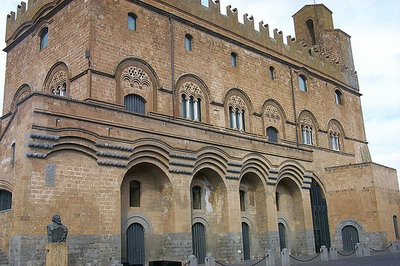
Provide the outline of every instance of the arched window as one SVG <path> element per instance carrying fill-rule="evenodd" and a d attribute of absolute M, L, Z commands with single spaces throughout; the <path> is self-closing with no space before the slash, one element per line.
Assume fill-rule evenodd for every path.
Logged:
<path fill-rule="evenodd" d="M 46 27 L 42 29 L 40 33 L 40 50 L 41 50 L 48 46 L 48 39 L 49 37 L 48 28 Z"/>
<path fill-rule="evenodd" d="M 230 126 L 232 129 L 236 129 L 244 131 L 245 129 L 245 120 L 244 116 L 245 114 L 245 110 L 236 108 L 234 109 L 231 105 L 229 108 Z"/>
<path fill-rule="evenodd" d="M 246 211 L 245 200 L 245 191 L 241 190 L 239 190 L 240 202 L 240 209 L 242 212 Z"/>
<path fill-rule="evenodd" d="M 279 205 L 280 201 L 280 196 L 279 192 L 277 192 L 275 193 L 276 199 L 276 210 L 279 211 L 280 209 L 280 203 Z"/>
<path fill-rule="evenodd" d="M 336 90 L 335 93 L 335 103 L 341 105 L 342 105 L 342 93 L 338 90 Z"/>
<path fill-rule="evenodd" d="M 0 190 L 0 211 L 8 210 L 11 209 L 12 201 L 12 193 L 8 191 L 4 190 Z"/>
<path fill-rule="evenodd" d="M 131 31 L 136 31 L 136 27 L 137 19 L 136 15 L 132 13 L 129 13 L 128 16 L 128 29 L 133 30 Z"/>
<path fill-rule="evenodd" d="M 140 207 L 140 201 L 141 189 L 141 185 L 139 182 L 135 181 L 131 181 L 130 184 L 130 207 Z"/>
<path fill-rule="evenodd" d="M 300 74 L 298 79 L 299 83 L 299 89 L 302 91 L 307 92 L 307 80 L 305 76 L 301 75 Z"/>
<path fill-rule="evenodd" d="M 124 103 L 128 111 L 130 111 L 138 113 L 145 114 L 145 101 L 141 96 L 134 94 L 129 94 L 124 97 Z"/>
<path fill-rule="evenodd" d="M 302 140 L 303 144 L 311 145 L 313 144 L 313 140 L 312 127 L 310 126 L 303 125 L 301 126 L 302 136 Z"/>
<path fill-rule="evenodd" d="M 202 191 L 201 187 L 197 186 L 193 186 L 195 187 L 192 187 L 192 208 L 195 209 L 201 209 L 201 197 Z"/>
<path fill-rule="evenodd" d="M 275 68 L 271 66 L 270 68 L 269 66 L 269 70 L 270 80 L 274 80 L 275 78 L 274 69 Z"/>
<path fill-rule="evenodd" d="M 277 143 L 278 141 L 278 132 L 276 128 L 272 127 L 268 127 L 266 132 L 268 137 L 268 140 L 271 142 Z"/>
<path fill-rule="evenodd" d="M 312 19 L 308 19 L 306 22 L 306 25 L 309 32 L 312 44 L 312 46 L 316 45 L 316 41 L 314 27 L 313 21 Z"/>
<path fill-rule="evenodd" d="M 397 217 L 395 214 L 393 217 L 394 228 L 395 234 L 396 239 L 400 239 L 398 224 Z"/>
<path fill-rule="evenodd" d="M 193 37 L 189 34 L 186 34 L 185 36 L 185 40 L 184 44 L 185 46 L 185 50 L 190 51 L 192 51 L 192 41 Z"/>
<path fill-rule="evenodd" d="M 196 121 L 201 121 L 201 99 L 199 98 L 195 98 L 192 96 L 188 97 L 187 95 L 183 94 L 182 95 L 182 118 L 188 119 Z"/>
<path fill-rule="evenodd" d="M 236 67 L 237 65 L 237 54 L 235 53 L 231 53 L 231 66 Z"/>

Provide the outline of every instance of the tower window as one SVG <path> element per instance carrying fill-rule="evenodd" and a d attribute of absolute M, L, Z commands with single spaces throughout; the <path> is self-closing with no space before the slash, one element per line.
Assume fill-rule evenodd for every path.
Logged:
<path fill-rule="evenodd" d="M 395 214 L 393 217 L 394 228 L 395 234 L 396 239 L 400 239 L 398 224 L 397 217 Z"/>
<path fill-rule="evenodd" d="M 342 105 L 342 93 L 338 90 L 336 90 L 335 93 L 335 103 L 341 105 Z"/>
<path fill-rule="evenodd" d="M 277 143 L 278 141 L 278 132 L 276 128 L 272 127 L 268 127 L 266 132 L 268 137 L 268 140 L 271 142 Z"/>
<path fill-rule="evenodd" d="M 275 78 L 275 76 L 274 69 L 275 71 L 274 67 L 271 66 L 269 69 L 270 80 L 274 80 Z"/>
<path fill-rule="evenodd" d="M 299 89 L 302 91 L 307 92 L 307 80 L 305 76 L 301 75 L 300 74 L 298 79 L 299 83 Z"/>
<path fill-rule="evenodd" d="M 190 51 L 192 51 L 192 41 L 193 37 L 189 34 L 186 34 L 185 37 L 185 50 Z"/>
<path fill-rule="evenodd" d="M 139 182 L 135 181 L 131 181 L 130 184 L 130 207 L 140 207 L 140 199 L 141 189 L 141 185 Z"/>
<path fill-rule="evenodd" d="M 41 50 L 47 47 L 48 45 L 48 39 L 49 37 L 48 28 L 46 27 L 42 29 L 40 33 L 40 50 Z"/>
<path fill-rule="evenodd" d="M 194 186 L 192 189 L 192 205 L 193 209 L 201 209 L 201 189 L 202 191 L 201 187 L 197 186 Z"/>
<path fill-rule="evenodd" d="M 306 22 L 306 25 L 311 39 L 312 45 L 312 46 L 316 45 L 316 41 L 314 27 L 313 21 L 312 19 L 308 19 Z"/>
<path fill-rule="evenodd" d="M 137 24 L 136 26 L 137 19 L 136 15 L 132 13 L 129 13 L 128 16 L 128 29 L 133 30 L 131 31 L 136 31 L 136 28 Z"/>
<path fill-rule="evenodd" d="M 237 54 L 235 53 L 231 53 L 231 66 L 236 67 L 237 65 Z"/>
<path fill-rule="evenodd" d="M 277 192 L 275 193 L 276 199 L 276 208 L 278 212 L 280 209 L 279 200 L 281 199 L 279 198 L 280 196 L 279 192 Z"/>
<path fill-rule="evenodd" d="M 145 101 L 141 96 L 134 94 L 129 94 L 124 97 L 124 103 L 128 111 L 130 111 L 138 113 L 145 114 Z"/>

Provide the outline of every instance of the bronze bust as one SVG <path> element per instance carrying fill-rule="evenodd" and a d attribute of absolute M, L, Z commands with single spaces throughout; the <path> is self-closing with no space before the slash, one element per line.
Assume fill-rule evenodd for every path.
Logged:
<path fill-rule="evenodd" d="M 47 226 L 48 240 L 49 243 L 55 243 L 66 242 L 68 231 L 67 227 L 62 224 L 60 215 L 55 215 L 51 218 L 53 223 Z"/>

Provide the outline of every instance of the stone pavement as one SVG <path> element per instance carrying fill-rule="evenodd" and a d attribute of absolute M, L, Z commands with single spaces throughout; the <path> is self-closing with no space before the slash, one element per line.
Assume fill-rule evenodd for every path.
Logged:
<path fill-rule="evenodd" d="M 343 257 L 339 256 L 338 260 L 328 261 L 322 261 L 318 258 L 310 262 L 301 262 L 291 259 L 291 265 L 297 266 L 301 265 L 305 266 L 306 265 L 315 266 L 319 265 L 324 266 L 400 266 L 400 253 L 394 253 L 387 251 L 389 252 L 378 253 L 374 253 L 370 256 L 364 257 L 356 257 L 355 255 L 348 257 Z M 259 261 L 253 260 L 251 261 L 247 261 L 242 264 L 229 264 L 229 266 L 265 266 L 265 260 L 255 265 L 253 265 Z M 277 258 L 275 266 L 281 266 L 280 258 Z M 306 260 L 308 257 L 303 257 L 300 259 Z M 218 264 L 215 265 L 219 266 Z"/>

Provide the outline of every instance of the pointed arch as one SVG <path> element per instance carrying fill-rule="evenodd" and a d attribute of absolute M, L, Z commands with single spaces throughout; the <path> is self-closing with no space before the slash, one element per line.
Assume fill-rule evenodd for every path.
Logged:
<path fill-rule="evenodd" d="M 304 110 L 300 112 L 298 119 L 298 133 L 301 138 L 301 142 L 302 144 L 318 146 L 318 132 L 319 128 L 317 120 L 313 113 L 308 110 Z"/>
<path fill-rule="evenodd" d="M 344 144 L 345 134 L 343 128 L 341 124 L 338 120 L 334 119 L 330 119 L 327 125 L 328 142 L 328 146 L 330 149 L 340 151 L 344 151 Z"/>
<path fill-rule="evenodd" d="M 246 93 L 242 90 L 238 88 L 232 88 L 227 91 L 224 98 L 225 114 L 226 127 L 229 128 L 241 130 L 251 132 L 253 131 L 252 126 L 252 115 L 254 111 L 253 105 L 250 99 Z"/>
<path fill-rule="evenodd" d="M 263 126 L 264 131 L 264 135 L 268 136 L 267 131 L 268 128 L 271 127 L 275 128 L 277 131 L 278 142 L 281 142 L 278 140 L 282 139 L 286 139 L 286 131 L 285 126 L 287 119 L 286 114 L 280 103 L 273 99 L 267 99 L 264 103 L 262 107 L 262 119 L 264 127 Z"/>
<path fill-rule="evenodd" d="M 27 97 L 32 91 L 31 86 L 28 84 L 24 84 L 19 87 L 14 95 L 11 106 L 10 107 L 10 112 L 14 112 L 17 106 L 18 102 Z"/>
<path fill-rule="evenodd" d="M 116 104 L 124 104 L 124 97 L 129 94 L 134 94 L 143 98 L 146 103 L 145 112 L 156 112 L 158 108 L 157 103 L 158 88 L 160 87 L 158 77 L 154 69 L 144 60 L 137 58 L 126 58 L 117 65 L 115 70 L 116 90 Z"/>
<path fill-rule="evenodd" d="M 193 120 L 209 123 L 210 121 L 209 105 L 211 100 L 210 99 L 210 92 L 208 87 L 204 81 L 196 75 L 192 74 L 184 74 L 178 78 L 176 85 L 177 94 L 175 94 L 175 111 L 180 117 L 185 118 L 190 118 L 190 110 L 188 113 L 186 109 L 190 108 L 184 104 L 188 104 L 189 99 L 193 98 L 195 106 L 194 105 L 192 110 L 196 109 L 196 115 L 193 114 Z M 185 102 L 182 102 L 184 98 Z"/>
<path fill-rule="evenodd" d="M 67 97 L 70 96 L 70 79 L 71 75 L 68 67 L 65 62 L 60 61 L 53 65 L 48 72 L 45 79 L 43 87 L 43 92 L 50 94 Z"/>

